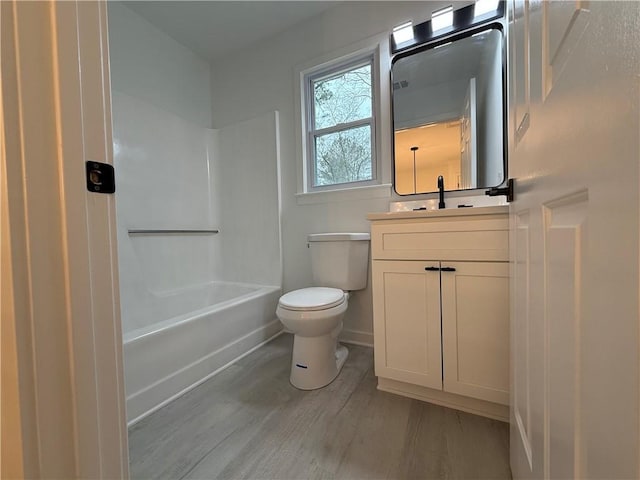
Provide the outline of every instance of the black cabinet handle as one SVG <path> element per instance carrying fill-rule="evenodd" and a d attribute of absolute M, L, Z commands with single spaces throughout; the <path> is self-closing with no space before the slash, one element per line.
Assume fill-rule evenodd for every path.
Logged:
<path fill-rule="evenodd" d="M 441 271 L 449 272 L 453 272 L 457 270 L 456 269 L 455 267 L 443 267 L 442 266 Z"/>
<path fill-rule="evenodd" d="M 431 267 L 425 267 L 425 270 L 428 271 L 440 271 L 440 268 L 438 267 L 433 267 L 429 266 Z"/>

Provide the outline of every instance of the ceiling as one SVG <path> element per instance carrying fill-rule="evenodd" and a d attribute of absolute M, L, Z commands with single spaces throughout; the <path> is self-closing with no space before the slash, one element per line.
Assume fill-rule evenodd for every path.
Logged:
<path fill-rule="evenodd" d="M 337 1 L 237 1 L 127 1 L 123 3 L 177 41 L 208 60 L 214 60 L 230 53 L 247 47 L 254 43 L 262 41 L 297 24 L 321 13 L 341 3 Z"/>
<path fill-rule="evenodd" d="M 420 88 L 430 85 L 435 85 L 460 79 L 467 79 L 478 75 L 500 52 L 502 37 L 498 30 L 489 29 L 473 37 L 468 37 L 445 45 L 441 48 L 430 49 L 398 60 L 393 67 L 394 82 L 407 81 L 409 89 L 416 84 Z"/>

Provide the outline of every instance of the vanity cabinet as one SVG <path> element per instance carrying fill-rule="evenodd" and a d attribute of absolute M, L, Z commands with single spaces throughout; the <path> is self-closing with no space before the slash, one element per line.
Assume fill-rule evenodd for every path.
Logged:
<path fill-rule="evenodd" d="M 509 303 L 508 224 L 507 207 L 474 207 L 473 211 L 408 212 L 370 215 L 371 225 L 375 371 L 382 389 L 501 419 L 507 419 L 509 398 Z"/>

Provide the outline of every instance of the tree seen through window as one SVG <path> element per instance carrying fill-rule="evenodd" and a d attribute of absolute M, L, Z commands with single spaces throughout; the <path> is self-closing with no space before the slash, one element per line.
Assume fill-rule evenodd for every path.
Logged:
<path fill-rule="evenodd" d="M 371 61 L 331 76 L 311 81 L 313 96 L 313 125 L 312 130 L 314 146 L 314 170 L 313 187 L 372 180 L 373 176 L 372 135 L 373 111 Z"/>

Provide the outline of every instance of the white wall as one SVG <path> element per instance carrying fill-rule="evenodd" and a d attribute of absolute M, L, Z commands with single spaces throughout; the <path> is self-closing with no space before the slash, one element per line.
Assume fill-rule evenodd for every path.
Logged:
<path fill-rule="evenodd" d="M 282 201 L 282 217 L 284 264 L 284 287 L 286 291 L 311 285 L 310 261 L 306 245 L 307 233 L 334 231 L 369 231 L 370 227 L 366 217 L 367 212 L 388 211 L 389 196 L 379 194 L 357 199 L 340 200 L 341 196 L 322 195 L 315 197 L 320 203 L 302 204 L 312 200 L 310 196 L 302 200 L 296 197 L 301 158 L 296 153 L 296 123 L 299 119 L 295 107 L 294 69 L 301 65 L 307 65 L 316 58 L 326 58 L 329 53 L 340 50 L 377 34 L 387 35 L 394 26 L 411 19 L 422 21 L 429 18 L 432 10 L 438 8 L 443 2 L 428 4 L 421 2 L 350 2 L 338 6 L 271 39 L 242 52 L 233 54 L 214 63 L 212 69 L 213 125 L 217 128 L 275 110 L 280 112 L 280 138 Z M 372 305 L 370 287 L 352 296 L 344 330 L 366 332 L 362 340 L 371 341 L 372 323 Z M 385 181 L 390 183 L 391 177 L 390 141 L 392 132 L 379 132 L 386 146 L 384 159 Z M 385 65 L 384 71 L 389 72 L 389 57 L 381 59 Z M 262 160 L 258 156 L 256 165 Z"/>
<path fill-rule="evenodd" d="M 146 101 L 166 111 L 174 114 L 203 127 L 211 127 L 210 90 L 210 70 L 209 63 L 167 35 L 120 2 L 108 1 L 108 12 L 110 59 L 112 89 Z"/>

